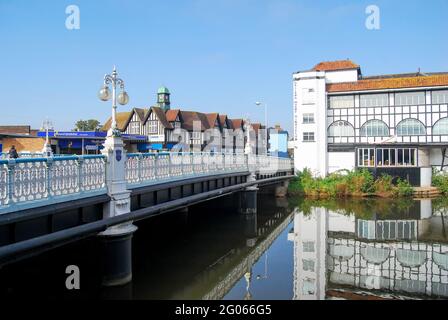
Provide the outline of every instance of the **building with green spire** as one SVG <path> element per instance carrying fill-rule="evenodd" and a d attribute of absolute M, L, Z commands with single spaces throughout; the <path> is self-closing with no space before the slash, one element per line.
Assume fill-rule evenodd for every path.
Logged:
<path fill-rule="evenodd" d="M 157 92 L 158 97 L 157 98 L 157 102 L 158 106 L 162 108 L 165 112 L 169 110 L 170 110 L 170 92 L 168 88 L 164 86 L 163 86 L 158 89 L 158 94 Z"/>

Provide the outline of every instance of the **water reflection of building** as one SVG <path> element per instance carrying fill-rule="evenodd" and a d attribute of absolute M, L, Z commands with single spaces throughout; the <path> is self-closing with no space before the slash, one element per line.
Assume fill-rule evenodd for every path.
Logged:
<path fill-rule="evenodd" d="M 432 216 L 431 201 L 420 201 L 420 209 L 404 219 L 397 217 L 387 220 L 377 219 L 358 219 L 353 215 L 345 215 L 320 207 L 312 208 L 310 214 L 305 215 L 301 212 L 296 212 L 294 220 L 294 229 L 289 235 L 289 239 L 294 242 L 294 299 L 322 299 L 334 297 L 351 297 L 359 291 L 374 293 L 380 295 L 387 293 L 407 295 L 423 295 L 429 297 L 448 297 L 448 245 L 444 229 L 443 215 L 437 213 Z"/>

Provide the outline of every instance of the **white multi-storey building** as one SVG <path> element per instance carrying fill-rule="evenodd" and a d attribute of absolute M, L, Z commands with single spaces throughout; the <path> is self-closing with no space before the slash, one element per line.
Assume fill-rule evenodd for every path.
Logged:
<path fill-rule="evenodd" d="M 293 73 L 295 161 L 296 170 L 307 168 L 322 176 L 338 170 L 366 167 L 378 174 L 383 172 L 406 178 L 412 183 L 425 185 L 430 183 L 431 166 L 441 169 L 448 165 L 445 155 L 448 144 L 448 73 L 421 73 L 373 76 L 367 77 L 362 75 L 360 66 L 349 60 L 318 63 L 312 70 Z"/>

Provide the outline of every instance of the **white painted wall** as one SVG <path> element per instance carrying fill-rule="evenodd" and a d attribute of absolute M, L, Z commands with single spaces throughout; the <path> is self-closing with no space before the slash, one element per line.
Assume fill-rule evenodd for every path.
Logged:
<path fill-rule="evenodd" d="M 442 152 L 441 148 L 437 148 L 433 149 L 430 149 L 430 162 L 431 166 L 436 166 L 440 168 L 440 167 L 442 163 Z M 445 162 L 448 162 L 448 159 L 446 159 Z"/>
<path fill-rule="evenodd" d="M 329 152 L 328 155 L 328 173 L 330 173 L 334 172 L 338 170 L 345 169 L 351 170 L 355 168 L 355 153 L 354 151 L 352 152 Z"/>
<path fill-rule="evenodd" d="M 326 79 L 327 83 L 351 82 L 356 82 L 358 79 L 358 71 L 355 69 L 351 70 L 333 71 L 327 71 L 326 74 Z"/>
<path fill-rule="evenodd" d="M 327 151 L 326 98 L 326 93 L 325 72 L 303 72 L 294 74 L 294 129 L 296 140 L 296 147 L 294 151 L 294 155 L 295 169 L 301 171 L 306 168 L 311 169 L 315 174 L 323 176 L 327 173 Z M 315 124 L 303 124 L 303 113 L 314 113 Z M 314 132 L 315 142 L 303 142 L 303 132 Z"/>

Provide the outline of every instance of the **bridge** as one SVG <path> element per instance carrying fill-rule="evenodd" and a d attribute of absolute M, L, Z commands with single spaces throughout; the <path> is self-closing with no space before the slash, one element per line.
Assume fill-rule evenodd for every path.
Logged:
<path fill-rule="evenodd" d="M 86 237 L 100 236 L 104 244 L 105 267 L 103 284 L 112 286 L 124 284 L 132 280 L 132 234 L 138 229 L 131 222 L 182 209 L 197 203 L 234 193 L 240 194 L 239 210 L 243 215 L 256 212 L 257 188 L 274 185 L 277 195 L 285 195 L 288 181 L 293 176 L 293 165 L 290 159 L 263 155 L 210 153 L 186 153 L 178 152 L 164 153 L 126 154 L 120 136 L 109 136 L 102 155 L 77 156 L 33 157 L 0 160 L 0 266 L 19 260 Z"/>

